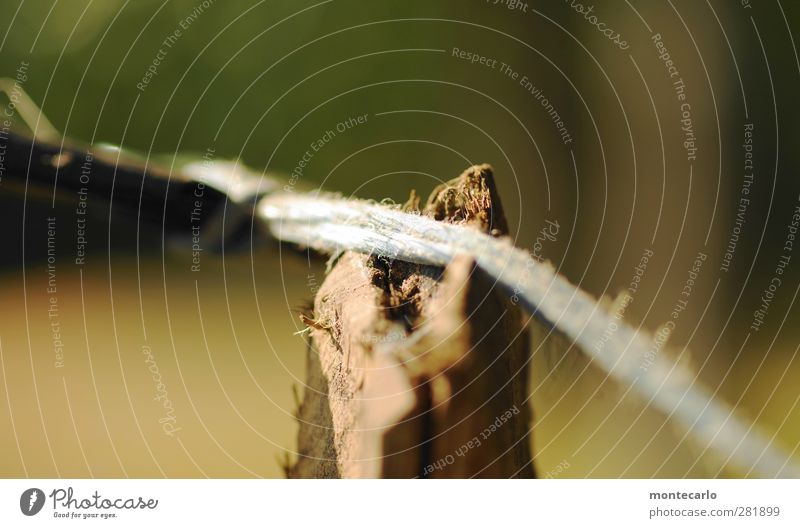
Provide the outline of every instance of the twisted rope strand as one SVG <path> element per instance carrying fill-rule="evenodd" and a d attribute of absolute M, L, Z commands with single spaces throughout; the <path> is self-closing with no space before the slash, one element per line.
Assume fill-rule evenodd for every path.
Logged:
<path fill-rule="evenodd" d="M 573 341 L 605 371 L 622 384 L 631 384 L 641 395 L 729 463 L 760 477 L 800 477 L 800 466 L 757 427 L 737 415 L 732 407 L 716 398 L 702 385 L 690 368 L 658 353 L 645 368 L 644 360 L 653 343 L 651 336 L 618 319 L 589 295 L 557 273 L 552 266 L 535 261 L 528 252 L 513 246 L 508 239 L 491 237 L 474 229 L 435 221 L 427 217 L 364 201 L 346 199 L 333 195 L 307 195 L 280 193 L 265 197 L 259 204 L 259 216 L 267 221 L 269 229 L 276 238 L 329 253 L 345 250 L 380 255 L 421 264 L 445 266 L 458 254 L 470 254 L 479 266 L 493 277 L 528 310 L 548 322 Z M 603 347 L 593 346 L 600 340 L 606 341 Z M 609 337 L 608 328 L 617 328 Z"/>

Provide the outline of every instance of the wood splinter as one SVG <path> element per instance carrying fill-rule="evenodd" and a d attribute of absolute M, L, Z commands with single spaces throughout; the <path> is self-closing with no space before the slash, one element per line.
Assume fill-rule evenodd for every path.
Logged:
<path fill-rule="evenodd" d="M 286 472 L 292 478 L 401 478 L 534 477 L 530 441 L 532 415 L 527 403 L 529 337 L 521 311 L 468 256 L 456 258 L 445 269 L 347 252 L 337 261 L 316 296 L 310 321 L 326 323 L 310 325 L 306 386 L 299 412 L 298 459 Z M 498 237 L 509 233 L 489 165 L 473 166 L 459 177 L 434 189 L 422 213 L 443 222 L 465 224 Z M 416 211 L 420 200 L 413 194 L 405 208 Z"/>

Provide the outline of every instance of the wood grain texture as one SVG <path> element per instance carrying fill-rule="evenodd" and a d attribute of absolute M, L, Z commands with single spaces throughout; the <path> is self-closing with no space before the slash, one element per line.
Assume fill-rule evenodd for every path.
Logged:
<path fill-rule="evenodd" d="M 306 320 L 310 328 L 307 382 L 299 412 L 298 460 L 287 470 L 290 478 L 412 477 L 441 478 L 462 477 L 533 477 L 530 447 L 531 413 L 526 403 L 530 347 L 522 313 L 468 255 L 456 258 L 446 269 L 383 259 L 379 256 L 344 253 L 338 260 L 315 297 L 313 311 Z M 444 222 L 464 224 L 499 237 L 507 233 L 507 227 L 490 166 L 473 166 L 459 177 L 435 189 L 421 213 Z M 413 192 L 405 209 L 417 211 L 420 201 Z"/>

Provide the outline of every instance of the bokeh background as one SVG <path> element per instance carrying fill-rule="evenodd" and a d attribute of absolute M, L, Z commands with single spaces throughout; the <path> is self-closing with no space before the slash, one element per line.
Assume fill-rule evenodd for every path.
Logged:
<path fill-rule="evenodd" d="M 332 136 L 307 165 L 297 184 L 377 199 L 404 200 L 412 188 L 423 194 L 473 163 L 493 163 L 516 245 L 530 249 L 548 220 L 559 223 L 558 237 L 543 244 L 540 254 L 592 295 L 612 297 L 628 286 L 644 251 L 654 251 L 625 320 L 652 329 L 668 320 L 699 251 L 708 256 L 664 352 L 699 368 L 700 379 L 795 454 L 800 443 L 800 369 L 796 298 L 800 279 L 800 255 L 793 255 L 759 331 L 748 329 L 781 256 L 800 190 L 798 140 L 800 69 L 795 43 L 800 27 L 800 4 L 789 1 L 593 1 L 593 19 L 565 1 L 329 1 L 67 0 L 48 2 L 5 0 L 0 5 L 0 75 L 14 79 L 21 65 L 27 65 L 23 88 L 60 132 L 88 144 L 111 143 L 166 159 L 212 151 L 217 159 L 238 159 L 258 172 L 290 174 L 313 143 L 338 124 L 363 115 L 365 122 Z M 162 242 L 160 226 L 143 225 L 137 246 L 135 217 L 109 216 L 108 205 L 90 201 L 89 254 L 84 266 L 74 265 L 75 195 L 56 204 L 10 191 L 0 180 L 2 251 L 0 255 L 0 477 L 278 477 L 295 447 L 294 389 L 302 393 L 305 346 L 297 313 L 324 280 L 324 261 L 265 242 L 220 254 L 204 252 L 201 272 L 191 272 L 191 251 Z M 617 477 L 746 476 L 711 455 L 625 387 L 616 386 L 575 351 L 557 355 L 548 346 L 537 348 L 532 365 L 531 401 L 536 415 L 533 440 L 539 474 L 556 477 Z M 58 218 L 56 277 L 63 366 L 55 367 L 46 257 L 47 216 Z M 744 127 L 753 124 L 754 179 L 729 271 L 719 270 L 735 225 L 744 173 Z M 652 37 L 658 33 L 685 84 L 697 153 L 688 161 L 679 100 Z M 160 393 L 173 403 L 175 433 L 165 435 Z M 620 34 L 624 47 L 603 36 L 593 20 Z M 565 144 L 551 113 L 558 113 L 572 140 Z M 486 59 L 475 63 L 457 56 L 461 50 Z M 149 66 L 160 57 L 155 75 L 142 85 Z M 551 103 L 545 107 L 523 77 Z M 166 49 L 163 42 L 178 29 L 182 32 Z"/>

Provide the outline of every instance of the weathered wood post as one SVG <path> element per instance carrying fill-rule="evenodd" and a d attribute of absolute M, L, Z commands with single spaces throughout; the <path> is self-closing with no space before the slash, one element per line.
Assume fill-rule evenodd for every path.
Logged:
<path fill-rule="evenodd" d="M 455 259 L 446 269 L 387 260 L 374 256 L 346 252 L 339 258 L 314 299 L 313 312 L 303 316 L 310 329 L 306 386 L 299 410 L 299 459 L 287 470 L 289 477 L 534 477 L 530 447 L 531 413 L 526 402 L 530 351 L 528 334 L 521 311 L 468 256 Z M 440 221 L 464 224 L 499 237 L 509 232 L 489 165 L 471 167 L 459 177 L 435 189 L 421 213 Z M 420 212 L 418 197 L 413 193 L 405 209 Z"/>

